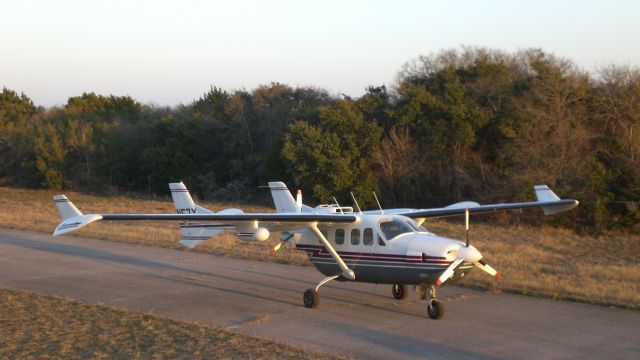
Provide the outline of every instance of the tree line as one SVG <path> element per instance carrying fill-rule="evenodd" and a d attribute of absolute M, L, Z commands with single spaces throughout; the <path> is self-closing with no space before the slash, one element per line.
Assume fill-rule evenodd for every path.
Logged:
<path fill-rule="evenodd" d="M 184 180 L 200 198 L 241 201 L 269 199 L 258 186 L 277 179 L 305 190 L 305 196 L 326 203 L 335 198 L 349 204 L 351 190 L 362 204 L 373 205 L 372 191 L 380 193 L 384 207 L 435 207 L 466 199 L 487 203 L 532 199 L 532 185 L 546 183 L 558 193 L 582 201 L 579 209 L 555 220 L 594 231 L 610 228 L 632 228 L 638 224 L 640 192 L 640 70 L 627 66 L 607 66 L 593 74 L 579 69 L 573 62 L 534 48 L 513 53 L 483 48 L 462 48 L 426 55 L 410 61 L 400 70 L 394 87 L 372 86 L 360 97 L 335 96 L 324 89 L 274 83 L 247 90 L 226 91 L 215 86 L 193 102 L 173 107 L 157 107 L 143 104 L 128 96 L 106 96 L 89 93 L 69 98 L 65 105 L 49 108 L 37 107 L 29 97 L 6 88 L 0 93 L 0 184 L 6 186 L 110 192 L 166 193 L 169 181 Z M 538 221 L 537 215 L 526 214 L 529 221 Z"/>

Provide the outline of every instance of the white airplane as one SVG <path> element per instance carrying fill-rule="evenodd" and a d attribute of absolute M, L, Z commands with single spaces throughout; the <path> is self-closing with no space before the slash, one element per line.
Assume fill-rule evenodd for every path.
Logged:
<path fill-rule="evenodd" d="M 444 313 L 444 306 L 436 297 L 436 287 L 462 279 L 472 268 L 478 268 L 495 277 L 499 277 L 499 273 L 482 260 L 482 255 L 468 240 L 469 215 L 508 210 L 541 207 L 545 215 L 552 215 L 572 209 L 578 205 L 578 200 L 561 199 L 545 185 L 534 186 L 537 201 L 529 202 L 483 205 L 473 202 L 461 202 L 443 208 L 421 209 L 384 209 L 362 212 L 353 197 L 357 212 L 351 207 L 342 207 L 337 204 L 310 207 L 303 204 L 300 189 L 295 200 L 283 182 L 270 182 L 269 186 L 277 213 L 245 213 L 239 209 L 226 209 L 216 213 L 195 204 L 183 183 L 171 183 L 170 187 L 177 214 L 83 214 L 62 194 L 53 197 L 63 220 L 55 229 L 53 236 L 64 234 L 81 228 L 95 221 L 102 220 L 114 221 L 123 220 L 181 221 L 182 245 L 192 248 L 224 230 L 233 230 L 241 241 L 266 241 L 274 230 L 281 232 L 281 241 L 272 251 L 277 251 L 283 243 L 294 242 L 297 249 L 305 251 L 316 268 L 326 276 L 316 287 L 305 291 L 303 297 L 304 307 L 313 308 L 319 304 L 318 289 L 332 280 L 391 284 L 394 299 L 405 299 L 408 285 L 422 286 L 422 299 L 427 299 L 427 315 L 433 319 L 441 319 Z M 428 218 L 465 215 L 467 242 L 436 236 L 421 225 Z"/>

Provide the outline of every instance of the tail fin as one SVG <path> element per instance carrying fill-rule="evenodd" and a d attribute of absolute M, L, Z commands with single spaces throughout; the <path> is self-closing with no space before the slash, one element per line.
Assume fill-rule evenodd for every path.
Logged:
<path fill-rule="evenodd" d="M 182 236 L 180 243 L 186 247 L 193 248 L 210 238 L 225 230 L 229 230 L 234 229 L 233 225 L 212 223 L 182 223 L 180 226 Z M 186 186 L 181 182 L 177 183 L 170 183 L 169 185 L 177 214 L 213 214 L 214 212 L 205 208 L 195 204 Z M 219 214 L 228 214 L 230 215 L 243 213 L 242 210 L 230 208 L 220 211 Z"/>
<path fill-rule="evenodd" d="M 90 223 L 102 219 L 102 216 L 97 214 L 91 214 L 83 215 L 65 195 L 54 195 L 53 199 L 59 211 L 63 221 L 58 225 L 54 231 L 53 236 L 56 236 L 70 232 L 84 227 Z"/>
<path fill-rule="evenodd" d="M 185 185 L 181 182 L 177 183 L 170 183 L 169 186 L 176 210 L 177 214 L 192 214 L 201 213 L 199 214 L 214 213 L 207 209 L 195 204 L 188 190 Z"/>
<path fill-rule="evenodd" d="M 74 217 L 83 215 L 68 198 L 64 195 L 53 195 L 53 199 L 57 207 L 63 221 Z"/>
<path fill-rule="evenodd" d="M 552 202 L 562 200 L 546 185 L 535 185 L 534 189 L 536 196 L 538 202 Z M 566 205 L 549 207 L 543 206 L 542 208 L 545 215 L 552 215 L 560 213 L 571 209 L 577 206 L 577 202 L 574 204 L 570 204 Z"/>
<path fill-rule="evenodd" d="M 289 190 L 286 185 L 282 182 L 269 182 L 268 184 L 270 189 L 276 210 L 279 213 L 298 212 L 300 208 L 297 206 L 296 201 L 291 194 Z"/>

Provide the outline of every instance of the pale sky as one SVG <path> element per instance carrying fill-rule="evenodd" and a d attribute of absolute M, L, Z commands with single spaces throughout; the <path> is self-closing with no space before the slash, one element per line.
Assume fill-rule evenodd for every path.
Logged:
<path fill-rule="evenodd" d="M 534 47 L 574 60 L 582 69 L 592 71 L 601 66 L 612 64 L 640 66 L 640 1 L 418 1 L 245 1 L 113 1 L 10 1 L 0 0 L 0 86 L 25 93 L 38 105 L 48 106 L 66 103 L 68 97 L 91 91 L 101 94 L 129 95 L 142 102 L 160 105 L 187 103 L 199 97 L 213 85 L 231 91 L 276 82 L 297 86 L 318 86 L 336 94 L 361 96 L 369 85 L 391 85 L 402 65 L 415 57 L 462 45 L 487 47 L 510 51 Z"/>

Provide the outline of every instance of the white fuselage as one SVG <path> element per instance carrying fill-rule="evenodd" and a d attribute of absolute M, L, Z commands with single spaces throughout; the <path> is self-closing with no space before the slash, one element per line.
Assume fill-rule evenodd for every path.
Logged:
<path fill-rule="evenodd" d="M 439 275 L 456 259 L 459 251 L 477 251 L 474 247 L 464 248 L 463 242 L 434 235 L 413 220 L 402 215 L 366 214 L 357 214 L 359 221 L 353 224 L 318 224 L 318 228 L 344 261 L 355 274 L 356 281 L 379 283 L 394 283 L 417 284 L 433 283 Z M 336 262 L 322 244 L 318 237 L 311 231 L 303 231 L 296 240 L 297 249 L 306 251 L 313 263 L 319 271 L 328 276 L 340 274 L 340 270 Z M 454 278 L 463 276 L 473 266 L 468 263 L 463 263 L 458 267 Z"/>

